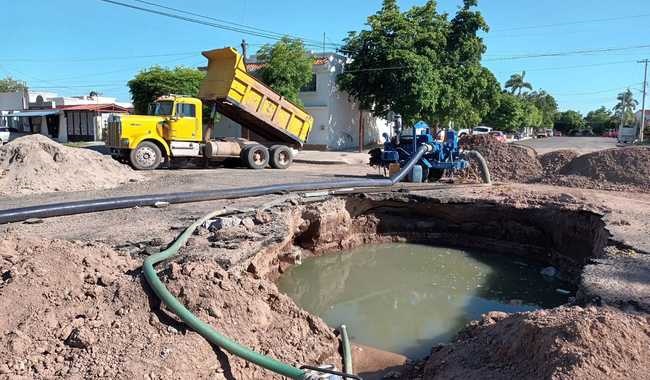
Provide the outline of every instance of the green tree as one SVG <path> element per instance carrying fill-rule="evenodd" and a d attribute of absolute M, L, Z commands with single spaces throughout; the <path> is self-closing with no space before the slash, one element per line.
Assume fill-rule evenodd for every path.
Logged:
<path fill-rule="evenodd" d="M 504 87 L 507 89 L 509 88 L 512 95 L 516 92 L 518 96 L 521 96 L 522 90 L 525 89 L 532 90 L 532 85 L 528 82 L 525 81 L 526 72 L 523 70 L 521 74 L 517 73 L 512 75 L 505 83 Z"/>
<path fill-rule="evenodd" d="M 516 96 L 507 92 L 501 92 L 498 98 L 498 107 L 494 108 L 483 120 L 484 124 L 503 131 L 509 132 L 513 132 L 525 127 L 529 120 L 528 119 L 526 114 L 527 110 L 527 103 L 526 103 Z"/>
<path fill-rule="evenodd" d="M 286 98 L 297 104 L 303 105 L 299 97 L 300 89 L 311 81 L 312 77 L 312 71 L 313 59 L 305 49 L 303 42 L 298 39 L 293 39 L 284 37 L 273 45 L 264 45 L 257 53 L 258 62 L 266 64 L 260 69 L 260 76 L 262 81 Z"/>
<path fill-rule="evenodd" d="M 572 110 L 568 110 L 563 112 L 558 113 L 555 124 L 555 129 L 567 134 L 573 131 L 583 129 L 586 125 L 582 115 L 577 111 Z"/>
<path fill-rule="evenodd" d="M 145 114 L 148 109 L 148 105 L 161 95 L 175 94 L 193 96 L 197 96 L 201 81 L 206 74 L 196 69 L 183 67 L 177 67 L 172 69 L 154 66 L 141 71 L 131 80 L 126 84 L 129 86 L 135 111 L 140 114 Z"/>
<path fill-rule="evenodd" d="M 476 125 L 487 112 L 496 105 L 499 88 L 498 83 L 492 74 L 479 64 L 486 47 L 477 33 L 488 29 L 487 25 L 479 12 L 473 10 L 476 0 L 466 0 L 453 19 L 449 20 L 446 13 L 438 13 L 435 1 L 430 0 L 421 6 L 416 6 L 405 12 L 401 11 L 394 0 L 384 0 L 382 8 L 367 20 L 367 29 L 349 33 L 340 51 L 349 58 L 345 71 L 337 77 L 338 87 L 360 103 L 361 108 L 384 117 L 391 111 L 400 113 L 408 125 L 420 119 L 435 123 L 445 123 L 452 121 L 462 126 Z"/>
<path fill-rule="evenodd" d="M 27 89 L 27 84 L 23 81 L 17 80 L 7 75 L 4 79 L 0 79 L 0 92 L 10 92 L 23 91 Z"/>
<path fill-rule="evenodd" d="M 618 102 L 613 108 L 616 117 L 619 123 L 627 125 L 628 124 L 633 123 L 635 119 L 634 114 L 634 110 L 638 105 L 638 101 L 634 97 L 633 93 L 629 88 L 627 90 L 617 95 Z"/>
<path fill-rule="evenodd" d="M 588 126 L 598 135 L 610 129 L 615 128 L 616 124 L 612 112 L 608 109 L 603 106 L 595 110 L 588 112 L 585 117 L 585 121 Z"/>
<path fill-rule="evenodd" d="M 546 91 L 543 90 L 539 91 L 534 91 L 525 95 L 525 100 L 535 105 L 541 114 L 541 122 L 539 123 L 539 127 L 546 128 L 553 128 L 558 107 L 556 101 L 553 96 L 549 94 Z"/>

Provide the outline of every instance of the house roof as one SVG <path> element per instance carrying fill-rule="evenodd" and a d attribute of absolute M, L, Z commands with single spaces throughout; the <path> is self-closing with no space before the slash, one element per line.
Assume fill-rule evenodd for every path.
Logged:
<path fill-rule="evenodd" d="M 123 113 L 127 113 L 130 111 L 126 108 L 115 104 L 82 104 L 80 105 L 67 105 L 58 106 L 57 109 L 65 111 L 91 111 L 103 113 L 114 112 Z"/>
<path fill-rule="evenodd" d="M 263 63 L 252 62 L 250 63 L 246 63 L 246 68 L 247 72 L 253 75 L 254 75 L 261 69 L 266 65 Z M 314 66 L 321 65 L 329 63 L 329 57 L 327 56 L 316 56 L 315 55 L 313 64 Z"/>

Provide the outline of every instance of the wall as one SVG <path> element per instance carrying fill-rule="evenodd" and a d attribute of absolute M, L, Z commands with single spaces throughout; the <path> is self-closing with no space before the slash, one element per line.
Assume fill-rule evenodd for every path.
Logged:
<path fill-rule="evenodd" d="M 23 92 L 0 92 L 0 111 L 21 111 L 27 109 L 26 99 Z"/>

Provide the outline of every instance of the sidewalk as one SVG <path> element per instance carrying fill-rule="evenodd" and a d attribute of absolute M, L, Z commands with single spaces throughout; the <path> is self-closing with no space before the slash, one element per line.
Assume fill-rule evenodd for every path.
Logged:
<path fill-rule="evenodd" d="M 368 163 L 369 156 L 367 152 L 362 153 L 354 152 L 317 151 L 302 150 L 295 156 L 293 161 L 297 163 L 333 165 L 362 165 Z"/>

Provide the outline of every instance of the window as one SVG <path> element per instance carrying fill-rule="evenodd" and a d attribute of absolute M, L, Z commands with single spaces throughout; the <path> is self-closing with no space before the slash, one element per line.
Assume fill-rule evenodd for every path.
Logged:
<path fill-rule="evenodd" d="M 172 114 L 172 112 L 173 102 L 169 101 L 159 101 L 154 103 L 153 103 L 151 107 L 150 106 L 149 114 L 155 116 L 168 116 Z"/>
<path fill-rule="evenodd" d="M 303 86 L 300 90 L 302 92 L 316 92 L 317 90 L 316 78 L 317 78 L 316 74 L 312 74 L 312 78 L 311 78 L 310 82 Z"/>
<path fill-rule="evenodd" d="M 191 104 L 178 103 L 177 105 L 176 112 L 176 116 L 181 117 L 194 117 L 196 116 L 195 111 L 195 105 Z"/>

